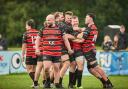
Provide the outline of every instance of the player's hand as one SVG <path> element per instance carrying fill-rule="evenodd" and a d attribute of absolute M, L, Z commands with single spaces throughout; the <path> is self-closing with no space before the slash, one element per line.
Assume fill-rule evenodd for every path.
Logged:
<path fill-rule="evenodd" d="M 72 41 L 78 43 L 83 43 L 85 39 L 81 38 L 83 39 L 76 39 Z"/>
<path fill-rule="evenodd" d="M 35 54 L 39 56 L 40 54 L 40 50 L 35 50 Z"/>
<path fill-rule="evenodd" d="M 68 52 L 70 55 L 74 53 L 74 51 L 72 50 L 68 50 Z"/>
<path fill-rule="evenodd" d="M 22 61 L 23 63 L 25 59 L 25 51 L 22 51 L 22 57 L 21 55 Z"/>
<path fill-rule="evenodd" d="M 25 58 L 24 54 L 22 57 L 22 62 L 24 62 Z"/>
<path fill-rule="evenodd" d="M 84 32 L 86 28 L 84 27 L 80 29 L 82 33 L 83 32 Z"/>
<path fill-rule="evenodd" d="M 83 38 L 83 32 L 82 32 L 78 34 L 77 37 L 79 39 Z"/>

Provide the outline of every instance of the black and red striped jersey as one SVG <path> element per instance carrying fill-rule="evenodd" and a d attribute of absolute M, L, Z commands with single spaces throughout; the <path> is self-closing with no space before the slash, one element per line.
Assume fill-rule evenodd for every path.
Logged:
<path fill-rule="evenodd" d="M 43 50 L 42 48 L 43 52 L 43 55 L 57 56 L 61 56 L 62 54 L 62 46 L 64 46 L 63 40 L 62 37 L 63 34 L 61 30 L 57 27 L 51 28 L 52 27 L 49 28 L 48 27 L 44 28 L 41 32 L 40 30 L 39 35 L 43 41 L 42 45 L 43 47 L 42 46 Z"/>
<path fill-rule="evenodd" d="M 72 25 L 68 23 L 64 22 L 60 22 L 57 24 L 60 30 L 62 30 L 63 34 L 72 34 L 73 30 Z"/>
<path fill-rule="evenodd" d="M 92 24 L 94 25 L 89 26 L 88 29 L 92 31 L 89 31 L 89 32 L 86 37 L 87 38 L 83 38 L 86 40 L 82 43 L 82 48 L 84 53 L 87 52 L 92 51 L 90 50 L 95 49 L 95 44 L 97 37 L 98 33 L 96 25 Z"/>
<path fill-rule="evenodd" d="M 26 48 L 26 55 L 27 57 L 31 57 L 35 58 L 36 57 L 35 50 L 35 41 L 38 34 L 38 31 L 35 29 L 29 29 L 31 30 L 27 30 L 23 35 L 22 43 L 26 43 L 27 47 Z"/>
<path fill-rule="evenodd" d="M 80 43 L 72 42 L 72 46 L 73 50 L 77 51 L 78 50 L 82 50 L 82 43 Z"/>
<path fill-rule="evenodd" d="M 72 46 L 71 44 L 73 50 L 77 51 L 78 50 L 82 50 L 82 43 L 80 43 L 72 42 Z M 80 32 L 79 33 L 76 29 L 76 31 L 74 30 L 72 34 L 74 34 L 72 35 L 76 37 Z"/>

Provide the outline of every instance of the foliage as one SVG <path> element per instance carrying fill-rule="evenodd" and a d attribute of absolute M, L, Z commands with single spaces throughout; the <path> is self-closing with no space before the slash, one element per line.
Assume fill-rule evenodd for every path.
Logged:
<path fill-rule="evenodd" d="M 84 24 L 84 18 L 87 12 L 94 12 L 96 15 L 96 22 L 99 29 L 99 32 L 102 33 L 103 28 L 108 25 L 111 24 L 124 24 L 127 28 L 128 22 L 127 24 L 128 14 L 127 10 L 128 8 L 128 4 L 127 6 L 128 1 L 126 0 L 120 1 L 122 0 L 110 0 L 112 1 L 106 0 L 62 0 L 64 1 L 60 0 L 0 0 L 0 33 L 4 35 L 8 40 L 9 41 L 9 45 L 17 46 L 21 45 L 22 35 L 25 30 L 25 21 L 31 18 L 35 19 L 36 23 L 38 24 L 37 27 L 39 30 L 45 19 L 46 15 L 47 15 L 52 12 L 58 11 L 62 11 L 64 12 L 68 10 L 75 12 L 73 13 L 79 16 L 80 21 L 80 25 L 83 26 Z M 101 33 L 100 35 L 97 43 L 101 43 L 103 37 Z"/>

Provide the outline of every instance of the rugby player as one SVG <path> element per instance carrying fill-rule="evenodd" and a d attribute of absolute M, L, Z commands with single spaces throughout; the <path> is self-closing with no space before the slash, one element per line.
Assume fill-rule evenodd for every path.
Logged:
<path fill-rule="evenodd" d="M 36 28 L 35 30 L 35 21 L 33 19 L 29 19 L 31 20 L 26 21 L 26 31 L 23 35 L 22 44 L 22 60 L 25 61 L 26 65 L 26 68 L 28 73 L 30 77 L 33 81 L 34 82 L 35 71 L 37 63 L 37 58 L 38 58 L 36 54 L 35 53 L 35 41 L 38 34 L 37 35 L 38 32 Z M 26 57 L 26 61 L 25 59 Z"/>

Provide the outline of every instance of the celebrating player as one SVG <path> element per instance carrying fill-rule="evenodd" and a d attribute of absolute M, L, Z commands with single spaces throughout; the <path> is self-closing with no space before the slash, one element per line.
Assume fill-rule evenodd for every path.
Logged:
<path fill-rule="evenodd" d="M 95 15 L 93 13 L 89 13 L 88 15 L 87 13 L 85 20 L 85 24 L 87 24 L 87 27 L 86 32 L 83 32 L 83 38 L 85 39 L 82 45 L 83 52 L 85 57 L 87 61 L 87 65 L 88 65 L 87 67 L 90 73 L 92 74 L 99 79 L 100 79 L 100 80 L 103 84 L 103 88 L 112 88 L 113 86 L 109 79 L 108 78 L 105 73 L 102 69 L 98 64 L 96 60 L 96 53 L 95 44 L 98 33 L 97 28 L 94 22 Z"/>
<path fill-rule="evenodd" d="M 38 32 L 35 28 L 35 23 L 33 19 L 29 19 L 31 20 L 26 21 L 26 31 L 23 35 L 22 46 L 22 58 L 23 62 L 26 56 L 26 62 L 25 60 L 26 66 L 26 68 L 29 75 L 33 81 L 34 83 L 35 70 L 37 62 L 37 57 L 35 53 L 35 42 L 37 35 Z"/>

